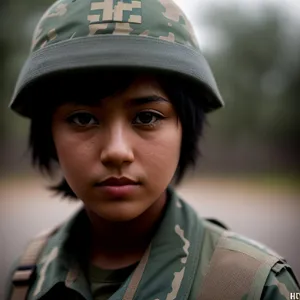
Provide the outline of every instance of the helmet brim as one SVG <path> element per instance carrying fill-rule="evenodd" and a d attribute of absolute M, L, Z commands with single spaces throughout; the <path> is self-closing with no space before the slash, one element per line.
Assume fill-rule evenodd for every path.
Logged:
<path fill-rule="evenodd" d="M 141 72 L 150 71 L 166 72 L 180 75 L 191 81 L 194 91 L 199 86 L 199 94 L 205 88 L 210 92 L 210 97 L 199 97 L 203 101 L 203 108 L 206 113 L 210 112 L 224 106 L 224 104 L 213 75 L 210 68 L 203 55 L 199 52 L 182 45 L 149 37 L 133 36 L 127 36 L 99 35 L 97 36 L 79 38 L 58 43 L 44 48 L 32 53 L 26 62 L 21 72 L 10 104 L 10 108 L 23 116 L 31 118 L 33 102 L 30 96 L 30 89 L 34 89 L 36 83 L 42 78 L 59 73 L 69 71 L 96 69 L 123 68 L 128 68 L 141 71 Z"/>

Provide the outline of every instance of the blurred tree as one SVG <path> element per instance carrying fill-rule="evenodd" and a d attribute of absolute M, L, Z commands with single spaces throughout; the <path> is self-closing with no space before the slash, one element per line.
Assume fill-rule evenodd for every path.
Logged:
<path fill-rule="evenodd" d="M 0 137 L 1 144 L 0 151 L 0 172 L 9 169 L 14 169 L 15 160 L 17 156 L 21 156 L 24 151 L 25 141 L 28 125 L 28 121 L 18 117 L 10 111 L 7 108 L 19 71 L 28 53 L 32 33 L 39 17 L 48 6 L 54 2 L 53 0 L 30 0 L 26 1 L 18 0 L 13 1 L 5 0 L 1 0 L 0 3 L 0 93 Z M 23 152 L 18 146 L 21 141 Z M 19 165 L 21 159 L 16 163 Z"/>
<path fill-rule="evenodd" d="M 0 3 L 0 29 L 1 27 L 0 36 L 0 110 L 1 112 L 5 110 L 6 109 L 5 104 L 4 98 L 5 82 L 5 63 L 8 51 L 8 46 L 4 33 L 3 29 L 5 25 L 4 20 L 5 10 L 8 4 L 8 0 L 2 0 Z M 5 143 L 5 134 L 6 130 L 4 118 L 0 115 L 0 140 L 2 145 L 6 144 Z M 3 164 L 4 156 L 3 150 L 3 146 L 1 147 L 0 148 L 0 169 Z"/>
<path fill-rule="evenodd" d="M 210 153 L 214 153 L 212 160 L 219 164 L 222 156 L 226 156 L 223 166 L 227 169 L 237 169 L 247 171 L 299 171 L 300 162 L 298 158 L 300 151 L 300 119 L 298 113 L 300 89 L 300 62 L 299 58 L 300 46 L 300 40 L 299 29 L 287 24 L 276 7 L 266 6 L 260 11 L 242 11 L 233 6 L 220 7 L 214 6 L 205 19 L 205 24 L 211 34 L 210 52 L 206 54 L 216 76 L 222 94 L 225 100 L 226 106 L 224 110 L 213 114 L 210 118 L 210 123 L 214 125 L 206 146 Z"/>
<path fill-rule="evenodd" d="M 261 11 L 241 11 L 231 7 L 222 7 L 214 6 L 212 11 L 207 14 L 206 25 L 210 30 L 212 43 L 211 51 L 206 54 L 215 74 L 226 103 L 226 109 L 210 115 L 211 131 L 206 138 L 204 151 L 209 153 L 207 166 L 216 170 L 270 171 L 273 167 L 277 170 L 299 170 L 299 162 L 300 144 L 299 140 L 300 120 L 297 109 L 300 90 L 300 64 L 299 57 L 300 47 L 299 28 L 288 24 L 276 8 L 268 7 Z M 0 171 L 5 166 L 10 170 L 12 165 L 20 169 L 20 159 L 16 162 L 16 158 L 22 156 L 27 138 L 28 121 L 18 117 L 7 108 L 18 73 L 28 53 L 32 34 L 35 25 L 43 12 L 55 0 L 13 0 L 0 0 L 0 7 L 0 119 Z"/>

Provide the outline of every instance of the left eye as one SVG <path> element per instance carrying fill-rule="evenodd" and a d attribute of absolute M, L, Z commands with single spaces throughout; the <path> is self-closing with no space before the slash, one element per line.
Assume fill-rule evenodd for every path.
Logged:
<path fill-rule="evenodd" d="M 141 112 L 136 116 L 135 120 L 135 124 L 137 124 L 148 125 L 154 123 L 159 120 L 163 118 L 162 116 L 156 113 L 152 112 Z"/>
<path fill-rule="evenodd" d="M 94 116 L 89 113 L 76 113 L 68 118 L 68 121 L 72 123 L 74 123 L 79 126 L 88 126 L 98 124 L 98 122 Z"/>

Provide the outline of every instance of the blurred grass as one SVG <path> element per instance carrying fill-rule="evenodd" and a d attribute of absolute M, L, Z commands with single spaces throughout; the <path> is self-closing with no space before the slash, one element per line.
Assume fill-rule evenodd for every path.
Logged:
<path fill-rule="evenodd" d="M 265 176 L 260 175 L 256 175 L 248 176 L 247 179 L 250 183 L 251 182 L 264 185 L 285 187 L 292 189 L 296 191 L 300 192 L 300 174 L 293 174 L 289 175 L 281 174 L 273 174 L 269 175 L 263 175 Z"/>
<path fill-rule="evenodd" d="M 190 181 L 215 181 L 216 186 L 219 185 L 235 185 L 240 187 L 245 186 L 261 189 L 267 189 L 277 190 L 281 192 L 296 194 L 299 194 L 299 201 L 300 199 L 300 173 L 257 173 L 248 174 L 239 173 L 237 174 L 231 173 L 229 174 L 209 174 L 207 175 L 203 174 L 199 176 L 194 176 L 190 175 L 184 180 L 183 184 Z"/>

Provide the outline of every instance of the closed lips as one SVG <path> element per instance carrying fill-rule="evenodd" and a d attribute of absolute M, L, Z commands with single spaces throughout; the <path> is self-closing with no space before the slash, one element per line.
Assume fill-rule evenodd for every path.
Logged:
<path fill-rule="evenodd" d="M 117 178 L 111 177 L 97 184 L 97 186 L 117 186 L 134 185 L 138 185 L 139 183 L 135 181 L 125 177 Z"/>

